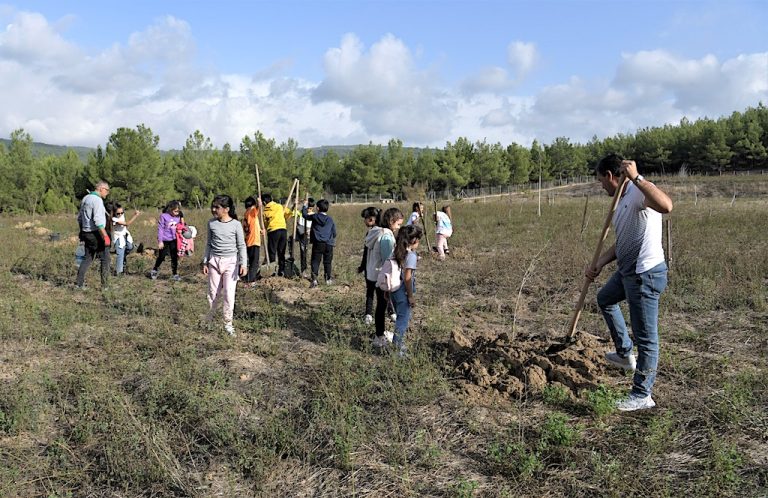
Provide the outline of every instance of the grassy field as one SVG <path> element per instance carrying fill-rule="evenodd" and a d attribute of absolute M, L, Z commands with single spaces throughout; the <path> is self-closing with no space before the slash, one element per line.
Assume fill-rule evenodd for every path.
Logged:
<path fill-rule="evenodd" d="M 768 180 L 741 177 L 702 181 L 692 193 L 692 178 L 666 182 L 677 204 L 671 216 L 671 283 L 662 298 L 660 371 L 654 395 L 659 408 L 641 413 L 618 414 L 611 403 L 629 389 L 631 378 L 607 367 L 600 356 L 611 348 L 594 300 L 597 285 L 592 287 L 579 327 L 581 340 L 568 361 L 586 377 L 585 384 L 525 380 L 517 391 L 509 387 L 517 353 L 532 353 L 563 336 L 610 201 L 593 186 L 585 215 L 585 197 L 562 195 L 545 201 L 539 218 L 535 195 L 453 204 L 455 231 L 451 257 L 443 263 L 423 257 L 418 272 L 417 305 L 408 338 L 413 354 L 406 361 L 371 351 L 368 327 L 362 323 L 364 283 L 356 273 L 364 231 L 357 206 L 331 207 L 341 233 L 335 257 L 336 286 L 309 289 L 308 281 L 268 279 L 255 289 L 238 288 L 234 338 L 204 323 L 206 284 L 198 269 L 201 252 L 181 262 L 182 283 L 170 282 L 168 261 L 156 282 L 145 278 L 153 259 L 131 255 L 126 278 L 111 279 L 109 290 L 99 290 L 97 265 L 89 272 L 86 292 L 74 291 L 75 222 L 73 215 L 38 219 L 0 218 L 0 340 L 0 496 L 638 496 L 766 496 L 768 479 Z M 146 214 L 131 229 L 136 239 L 153 247 L 155 230 Z M 188 212 L 188 221 L 204 228 L 208 212 Z M 60 233 L 63 240 L 49 243 L 49 231 Z"/>

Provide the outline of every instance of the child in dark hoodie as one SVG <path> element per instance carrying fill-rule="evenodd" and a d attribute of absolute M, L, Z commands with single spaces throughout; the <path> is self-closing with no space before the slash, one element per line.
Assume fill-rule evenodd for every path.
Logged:
<path fill-rule="evenodd" d="M 336 240 L 336 228 L 334 220 L 326 214 L 329 208 L 329 201 L 322 199 L 316 202 L 318 212 L 314 214 L 309 214 L 306 200 L 302 209 L 302 215 L 305 220 L 312 222 L 310 233 L 310 241 L 312 245 L 311 258 L 311 264 L 312 280 L 311 287 L 317 287 L 318 284 L 317 279 L 319 271 L 320 260 L 323 260 L 326 284 L 330 285 L 333 283 L 332 276 L 332 268 L 333 250 Z"/>

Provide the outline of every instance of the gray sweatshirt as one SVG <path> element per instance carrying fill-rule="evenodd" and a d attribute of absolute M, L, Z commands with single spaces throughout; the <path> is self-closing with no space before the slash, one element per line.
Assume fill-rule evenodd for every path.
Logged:
<path fill-rule="evenodd" d="M 214 257 L 225 257 L 238 256 L 238 265 L 247 266 L 247 256 L 244 233 L 242 225 L 238 220 L 232 219 L 227 222 L 222 222 L 217 219 L 211 219 L 208 224 L 208 236 L 203 264 L 207 264 L 210 259 Z"/>
<path fill-rule="evenodd" d="M 93 232 L 106 227 L 106 214 L 103 200 L 95 191 L 85 196 L 82 201 L 78 216 L 78 222 L 83 232 Z"/>

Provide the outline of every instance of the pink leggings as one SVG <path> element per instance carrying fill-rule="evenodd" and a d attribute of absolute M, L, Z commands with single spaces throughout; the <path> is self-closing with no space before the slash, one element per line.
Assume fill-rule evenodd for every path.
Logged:
<path fill-rule="evenodd" d="M 223 301 L 222 306 L 222 311 L 225 323 L 232 324 L 235 299 L 236 286 L 238 278 L 238 273 L 237 256 L 229 257 L 212 257 L 208 262 L 208 281 L 209 285 L 207 298 L 209 303 L 211 316 L 214 312 L 214 307 L 219 297 Z"/>
<path fill-rule="evenodd" d="M 448 238 L 446 235 L 437 233 L 436 236 L 436 244 L 438 253 L 441 260 L 445 259 L 445 251 L 448 250 L 448 246 L 447 242 Z"/>

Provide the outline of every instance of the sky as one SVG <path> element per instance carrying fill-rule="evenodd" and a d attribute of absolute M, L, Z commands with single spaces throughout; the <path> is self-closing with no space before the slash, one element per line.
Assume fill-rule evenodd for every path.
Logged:
<path fill-rule="evenodd" d="M 292 137 L 301 148 L 328 145 L 385 144 L 394 137 L 413 147 L 440 147 L 461 137 L 492 143 L 529 145 L 535 139 L 547 144 L 559 136 L 583 143 L 592 139 L 705 117 L 718 118 L 768 100 L 768 2 L 763 0 L 642 0 L 504 0 L 441 0 L 187 1 L 135 0 L 129 2 L 30 0 L 0 5 L 0 138 L 21 127 L 40 143 L 93 147 L 105 144 L 118 128 L 144 124 L 160 137 L 160 149 L 179 149 L 196 129 L 220 147 L 227 143 L 237 148 L 243 138 L 258 132 L 281 143 Z"/>

